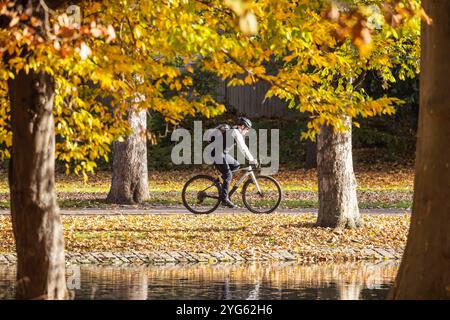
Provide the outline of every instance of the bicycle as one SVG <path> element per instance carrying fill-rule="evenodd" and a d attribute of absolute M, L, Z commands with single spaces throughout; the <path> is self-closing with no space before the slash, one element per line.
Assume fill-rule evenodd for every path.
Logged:
<path fill-rule="evenodd" d="M 279 182 L 271 176 L 267 175 L 255 174 L 254 166 L 250 166 L 233 171 L 233 173 L 244 171 L 243 175 L 234 185 L 230 190 L 228 194 L 229 198 L 235 193 L 240 185 L 244 182 L 242 189 L 242 199 L 245 206 L 248 210 L 254 213 L 270 213 L 276 210 L 280 204 L 282 199 L 282 191 Z M 185 184 L 182 190 L 182 197 L 183 205 L 191 212 L 195 214 L 208 214 L 216 210 L 219 206 L 221 202 L 220 196 L 222 189 L 221 177 L 215 178 L 209 175 L 201 174 L 189 179 Z"/>

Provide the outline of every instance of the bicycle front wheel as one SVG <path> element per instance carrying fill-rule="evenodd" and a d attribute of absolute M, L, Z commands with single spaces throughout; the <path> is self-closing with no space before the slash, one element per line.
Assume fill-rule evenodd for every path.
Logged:
<path fill-rule="evenodd" d="M 281 187 L 277 180 L 270 176 L 258 175 L 256 178 L 260 190 L 259 191 L 252 179 L 248 179 L 244 185 L 242 191 L 242 198 L 244 204 L 248 210 L 254 213 L 270 213 L 277 209 L 281 202 L 282 198 L 282 192 Z"/>
<path fill-rule="evenodd" d="M 185 207 L 191 212 L 197 214 L 208 214 L 216 210 L 220 203 L 220 197 L 219 197 L 221 189 L 218 179 L 214 179 L 213 177 L 206 175 L 197 175 L 188 180 L 184 186 L 182 192 L 182 200 Z"/>

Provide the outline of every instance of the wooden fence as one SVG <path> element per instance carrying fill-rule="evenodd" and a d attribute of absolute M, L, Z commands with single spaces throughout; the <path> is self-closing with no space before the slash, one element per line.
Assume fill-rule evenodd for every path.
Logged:
<path fill-rule="evenodd" d="M 256 118 L 260 117 L 273 118 L 285 118 L 300 117 L 301 113 L 297 110 L 288 108 L 288 103 L 276 97 L 272 97 L 264 101 L 265 96 L 270 87 L 270 84 L 266 82 L 259 82 L 254 85 L 236 86 L 227 86 L 225 81 L 220 81 L 218 87 L 217 94 L 220 101 L 230 108 L 235 109 L 238 113 Z"/>

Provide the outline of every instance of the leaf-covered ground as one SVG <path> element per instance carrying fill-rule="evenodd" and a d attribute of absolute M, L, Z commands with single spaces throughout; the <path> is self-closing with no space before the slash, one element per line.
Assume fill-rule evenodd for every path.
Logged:
<path fill-rule="evenodd" d="M 358 187 L 358 200 L 361 208 L 410 208 L 412 199 L 414 170 L 411 166 L 379 165 L 375 166 L 357 168 L 356 172 Z M 111 173 L 106 171 L 97 173 L 89 178 L 86 184 L 81 177 L 72 175 L 68 176 L 61 174 L 57 175 L 57 188 L 59 204 L 64 208 L 110 208 L 115 207 L 105 202 L 111 179 Z M 276 177 L 280 182 L 284 192 L 284 199 L 280 208 L 306 208 L 317 207 L 317 178 L 315 170 L 280 170 Z M 149 172 L 150 198 L 142 205 L 137 207 L 156 206 L 176 206 L 181 205 L 181 190 L 185 182 L 192 176 L 199 173 L 206 173 L 203 169 L 157 172 Z M 6 173 L 2 172 L 0 176 L 0 208 L 9 208 L 9 192 Z M 237 193 L 234 200 L 239 204 L 241 194 Z M 211 174 L 216 174 L 214 170 L 205 171 Z"/>
<path fill-rule="evenodd" d="M 66 250 L 76 252 L 109 251 L 119 252 L 128 251 L 170 251 L 207 252 L 229 250 L 240 252 L 268 252 L 276 250 L 291 250 L 295 252 L 311 252 L 337 248 L 351 248 L 362 249 L 376 247 L 398 249 L 404 247 L 409 226 L 409 215 L 363 215 L 364 226 L 356 230 L 347 230 L 339 235 L 332 233 L 330 229 L 315 227 L 316 215 L 309 214 L 279 214 L 259 215 L 253 214 L 196 216 L 179 214 L 175 215 L 71 216 L 62 216 L 64 227 Z M 10 216 L 0 216 L 0 252 L 14 252 L 14 244 Z"/>

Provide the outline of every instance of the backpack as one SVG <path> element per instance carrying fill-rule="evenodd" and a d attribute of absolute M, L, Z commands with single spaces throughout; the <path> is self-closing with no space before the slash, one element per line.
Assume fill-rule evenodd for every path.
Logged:
<path fill-rule="evenodd" d="M 230 125 L 226 123 L 223 123 L 218 125 L 211 129 L 214 130 L 219 130 L 224 138 L 225 138 L 226 131 L 231 129 L 231 127 Z M 213 142 L 215 137 L 214 138 L 214 134 L 211 134 L 209 137 L 209 142 Z"/>
<path fill-rule="evenodd" d="M 222 149 L 224 153 L 228 152 L 231 146 L 227 144 L 226 136 L 228 131 L 232 129 L 232 128 L 233 127 L 226 123 L 222 123 L 211 129 L 215 131 L 215 130 L 219 130 L 221 132 L 223 140 L 223 149 Z M 208 142 L 210 143 L 214 142 L 215 138 L 215 136 L 216 135 L 212 134 L 208 137 Z M 233 145 L 235 143 L 234 139 L 233 141 Z"/>

